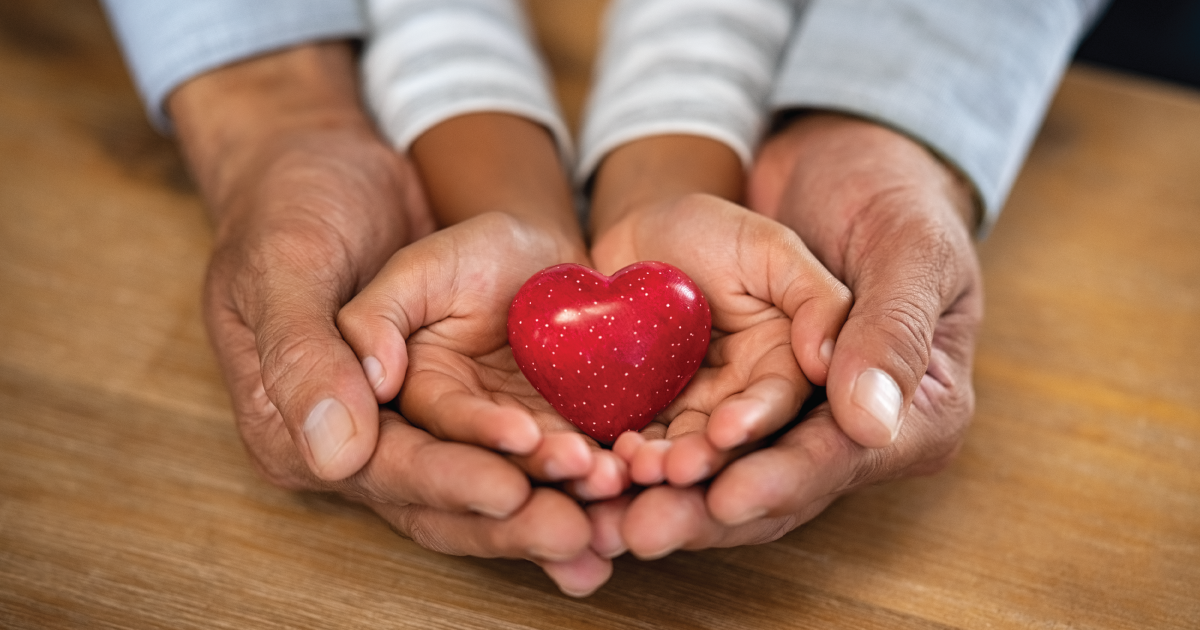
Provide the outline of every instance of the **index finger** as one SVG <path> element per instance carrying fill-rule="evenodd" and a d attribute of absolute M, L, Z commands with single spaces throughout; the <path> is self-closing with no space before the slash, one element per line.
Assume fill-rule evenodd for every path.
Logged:
<path fill-rule="evenodd" d="M 371 504 L 396 506 L 417 505 L 453 512 L 473 512 L 495 518 L 506 518 L 523 505 L 530 496 L 531 486 L 526 476 L 515 466 L 496 453 L 466 444 L 442 441 L 427 433 L 410 425 L 394 412 L 383 410 L 378 449 L 361 471 L 347 480 L 332 484 L 327 488 Z"/>

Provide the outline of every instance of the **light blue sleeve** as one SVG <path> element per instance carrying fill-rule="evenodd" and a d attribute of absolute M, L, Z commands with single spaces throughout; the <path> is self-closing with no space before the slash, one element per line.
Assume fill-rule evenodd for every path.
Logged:
<path fill-rule="evenodd" d="M 843 111 L 885 124 L 920 141 L 961 170 L 972 181 L 984 205 L 985 218 L 981 233 L 986 233 L 998 215 L 1080 36 L 1103 6 L 1106 0 L 972 0 L 964 3 L 941 0 L 812 0 L 803 12 L 786 53 L 770 102 L 774 109 L 813 108 Z"/>
<path fill-rule="evenodd" d="M 366 34 L 366 22 L 358 0 L 104 0 L 104 4 L 150 118 L 160 131 L 169 131 L 170 122 L 164 107 L 166 99 L 173 90 L 188 79 L 214 68 L 267 52 L 306 42 L 346 38 L 360 38 Z"/>

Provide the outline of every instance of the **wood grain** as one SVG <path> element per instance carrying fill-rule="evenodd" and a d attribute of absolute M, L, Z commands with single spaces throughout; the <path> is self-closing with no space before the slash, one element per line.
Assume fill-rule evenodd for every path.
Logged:
<path fill-rule="evenodd" d="M 0 479 L 0 628 L 167 628 L 1200 628 L 1200 138 L 1200 94 L 1086 68 L 1071 69 L 995 233 L 981 247 L 989 303 L 976 366 L 977 414 L 962 455 L 945 474 L 876 487 L 838 502 L 817 520 L 770 545 L 674 555 L 652 563 L 620 558 L 613 581 L 588 600 L 567 599 L 530 563 L 440 556 L 395 535 L 368 511 L 332 498 L 277 490 L 256 477 L 244 457 L 220 377 L 202 329 L 198 295 L 212 239 L 201 204 L 187 179 L 174 146 L 148 128 L 101 13 L 86 0 L 12 0 L 0 4 Z M 540 41 L 552 59 L 565 109 L 576 122 L 584 97 L 602 2 L 529 0 Z"/>

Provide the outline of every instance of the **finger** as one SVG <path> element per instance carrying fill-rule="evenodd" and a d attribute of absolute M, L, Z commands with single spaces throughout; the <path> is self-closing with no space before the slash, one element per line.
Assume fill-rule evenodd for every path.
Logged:
<path fill-rule="evenodd" d="M 621 533 L 632 554 L 644 560 L 661 558 L 679 549 L 700 549 L 714 547 L 727 547 L 766 542 L 777 539 L 789 530 L 787 519 L 761 519 L 735 527 L 728 527 L 711 518 L 706 508 L 703 488 L 676 488 L 669 486 L 657 486 L 643 491 L 630 504 L 621 528 Z"/>
<path fill-rule="evenodd" d="M 489 213 L 442 231 L 435 238 L 422 240 L 396 252 L 372 282 L 342 309 L 337 324 L 363 363 L 364 369 L 371 368 L 377 395 L 381 401 L 391 400 L 400 390 L 409 358 L 405 354 L 405 343 L 418 329 L 457 319 L 454 325 L 442 327 L 454 343 L 462 344 L 466 340 L 475 345 L 502 345 L 507 336 L 503 321 L 490 315 L 505 310 L 523 281 L 537 269 L 537 261 L 548 255 L 544 247 L 531 242 L 527 229 L 514 219 L 499 213 Z M 515 261 L 511 264 L 496 265 L 496 261 Z M 381 370 L 376 374 L 375 360 L 379 362 Z M 521 251 L 523 244 L 534 251 Z"/>
<path fill-rule="evenodd" d="M 781 309 L 791 320 L 790 338 L 794 355 L 808 381 L 821 387 L 826 384 L 836 342 L 854 301 L 849 289 L 834 277 L 815 257 L 795 234 L 767 218 L 755 215 L 758 220 L 767 222 L 771 231 L 782 229 L 789 233 L 789 238 L 778 237 L 769 241 L 770 245 L 762 255 L 766 257 L 765 261 L 746 260 L 743 266 L 743 278 L 751 287 L 751 294 L 761 296 L 763 288 L 753 286 L 765 281 L 767 299 Z M 756 273 L 757 269 L 771 269 L 771 274 Z"/>
<path fill-rule="evenodd" d="M 809 381 L 822 386 L 826 382 L 832 350 L 852 302 L 851 292 L 821 264 L 795 232 L 772 220 L 720 199 L 703 195 L 693 195 L 684 198 L 669 211 L 656 216 L 639 233 L 635 251 L 638 256 L 658 255 L 663 260 L 676 265 L 714 295 L 714 328 L 730 329 L 729 319 L 748 307 L 745 296 L 776 306 L 793 321 L 792 342 L 796 358 Z M 661 238 L 681 226 L 690 226 L 686 239 Z M 698 249 L 706 252 L 706 257 L 699 259 L 693 254 Z M 707 221 L 695 221 L 695 213 L 703 213 Z M 713 263 L 722 260 L 729 261 L 727 265 Z"/>
<path fill-rule="evenodd" d="M 702 432 L 692 432 L 673 439 L 663 461 L 663 476 L 670 485 L 677 487 L 687 487 L 706 479 L 727 462 L 728 451 L 719 451 L 711 445 Z"/>
<path fill-rule="evenodd" d="M 529 456 L 512 456 L 512 461 L 533 478 L 542 481 L 552 482 L 583 479 L 593 470 L 600 450 L 582 434 L 568 431 L 556 431 L 545 434 L 539 447 Z"/>
<path fill-rule="evenodd" d="M 236 313 L 206 299 L 206 324 L 230 394 L 239 434 L 257 472 L 276 486 L 296 490 L 316 490 L 324 483 L 316 478 L 302 453 L 288 431 L 277 409 L 266 394 L 254 334 Z"/>
<path fill-rule="evenodd" d="M 690 485 L 710 476 L 739 454 L 731 450 L 762 439 L 774 433 L 793 420 L 811 389 L 801 374 L 788 342 L 769 348 L 767 353 L 748 360 L 734 348 L 730 349 L 732 364 L 716 373 L 734 372 L 736 365 L 750 364 L 749 374 L 736 379 L 742 383 L 748 382 L 741 391 L 726 393 L 727 387 L 714 387 L 709 389 L 720 396 L 711 414 L 682 413 L 673 420 L 667 434 L 674 442 L 665 457 L 664 470 L 666 481 L 678 487 Z M 753 335 L 738 333 L 724 338 L 719 346 L 740 346 L 753 341 Z M 760 324 L 759 329 L 771 328 L 774 321 L 780 321 L 786 332 L 786 324 L 780 319 Z M 707 439 L 698 439 L 689 432 L 695 432 Z"/>
<path fill-rule="evenodd" d="M 568 493 L 573 496 L 583 501 L 597 501 L 617 497 L 629 487 L 630 479 L 628 468 L 624 460 L 610 451 L 598 449 L 594 452 L 594 463 L 591 469 L 583 479 L 570 482 L 567 486 Z"/>
<path fill-rule="evenodd" d="M 715 408 L 710 416 L 706 429 L 706 437 L 715 449 L 728 450 L 764 438 L 780 429 L 795 418 L 811 388 L 799 386 L 791 379 L 769 374 L 750 384 L 742 393 L 729 397 Z"/>
<path fill-rule="evenodd" d="M 830 287 L 827 293 L 803 300 L 798 308 L 791 313 L 792 323 L 791 334 L 792 348 L 807 380 L 814 385 L 823 386 L 827 384 L 829 371 L 839 335 L 852 305 L 849 291 L 839 283 L 836 287 Z"/>
<path fill-rule="evenodd" d="M 254 279 L 237 311 L 247 314 L 246 325 L 254 332 L 264 391 L 276 407 L 304 460 L 317 477 L 327 480 L 344 479 L 360 469 L 375 449 L 379 422 L 377 402 L 357 357 L 342 339 L 333 322 L 343 297 L 338 293 L 345 287 L 334 264 L 316 274 L 330 276 L 314 278 L 314 271 L 285 256 L 269 256 L 270 260 L 260 261 L 268 271 Z M 304 256 L 317 256 L 329 246 L 306 235 L 294 235 L 283 243 L 304 250 Z"/>
<path fill-rule="evenodd" d="M 375 503 L 368 504 L 402 533 L 426 548 L 446 554 L 489 558 L 496 557 L 519 558 L 537 561 L 568 562 L 587 550 L 591 539 L 591 529 L 587 516 L 575 501 L 557 491 L 547 488 L 534 489 L 529 500 L 508 519 L 500 520 L 478 515 L 443 511 L 423 506 L 399 506 Z"/>
<path fill-rule="evenodd" d="M 400 391 L 408 364 L 406 337 L 412 331 L 407 321 L 396 321 L 397 309 L 385 306 L 377 293 L 370 286 L 339 311 L 336 322 L 343 337 L 360 359 L 363 371 L 379 403 L 385 403 L 395 398 Z"/>
<path fill-rule="evenodd" d="M 665 454 L 670 449 L 671 441 L 664 439 L 653 439 L 641 444 L 629 464 L 630 477 L 632 481 L 641 485 L 650 485 L 662 483 L 665 478 L 664 465 Z"/>
<path fill-rule="evenodd" d="M 593 536 L 590 545 L 591 549 L 603 558 L 615 558 L 625 553 L 628 549 L 621 535 L 621 527 L 625 513 L 633 498 L 629 496 L 621 496 L 613 499 L 593 503 L 587 506 L 586 510 L 592 525 Z"/>
<path fill-rule="evenodd" d="M 969 241 L 960 225 L 957 232 L 929 226 L 929 219 L 898 219 L 880 228 L 896 246 L 876 248 L 846 267 L 857 299 L 834 350 L 827 391 L 836 419 L 846 434 L 862 445 L 874 448 L 884 447 L 896 440 L 919 383 L 928 368 L 934 333 L 940 315 L 957 301 L 978 302 L 977 283 L 970 280 L 978 271 Z"/>
<path fill-rule="evenodd" d="M 627 431 L 618 436 L 612 447 L 612 452 L 616 454 L 628 463 L 631 462 L 638 449 L 646 440 L 642 434 L 634 431 Z"/>
<path fill-rule="evenodd" d="M 210 325 L 221 326 L 221 333 L 213 336 L 232 394 L 241 434 L 259 472 L 275 484 L 286 488 L 338 492 L 357 499 L 394 505 L 418 504 L 455 512 L 474 512 L 502 519 L 524 504 L 530 493 L 528 477 L 514 465 L 495 453 L 463 444 L 445 443 L 407 424 L 394 412 L 382 411 L 378 450 L 356 475 L 342 481 L 329 483 L 315 477 L 298 451 L 281 418 L 263 390 L 252 331 L 229 315 L 210 318 Z"/>
<path fill-rule="evenodd" d="M 535 420 L 527 410 L 513 406 L 501 405 L 472 391 L 461 381 L 433 371 L 422 371 L 413 375 L 401 402 L 402 412 L 414 423 L 441 439 L 479 445 L 503 452 L 524 456 L 531 455 L 542 445 L 543 435 Z"/>
<path fill-rule="evenodd" d="M 668 441 L 664 451 L 656 461 L 660 460 L 658 473 L 662 481 L 666 481 L 677 487 L 684 487 L 695 483 L 711 474 L 720 464 L 721 454 L 709 444 L 704 435 L 710 419 L 709 414 L 690 409 L 681 412 L 672 420 L 667 432 Z"/>
<path fill-rule="evenodd" d="M 729 450 L 719 450 L 714 447 L 702 432 L 695 432 L 674 438 L 664 458 L 663 468 L 665 480 L 675 487 L 687 487 L 707 479 L 718 472 L 731 462 L 756 447 L 756 442 L 750 442 Z"/>
<path fill-rule="evenodd" d="M 642 446 L 649 440 L 662 440 L 666 434 L 666 425 L 656 421 L 649 424 L 641 432 L 627 431 L 621 434 L 613 445 L 612 451 L 624 460 L 628 466 L 632 467 L 633 462 Z"/>
<path fill-rule="evenodd" d="M 612 576 L 613 568 L 611 560 L 602 557 L 589 549 L 569 561 L 542 561 L 538 563 L 564 594 L 578 598 L 587 597 L 600 588 Z"/>
<path fill-rule="evenodd" d="M 648 560 L 661 558 L 682 547 L 687 541 L 699 538 L 710 526 L 704 515 L 705 507 L 702 493 L 698 488 L 680 489 L 665 486 L 656 486 L 643 491 L 631 503 L 621 528 L 621 535 L 632 553 L 641 560 Z"/>
<path fill-rule="evenodd" d="M 531 492 L 529 481 L 522 471 L 501 456 L 486 450 L 465 444 L 441 441 L 421 430 L 407 424 L 394 412 L 383 411 L 377 453 L 358 474 L 331 487 L 343 494 L 375 504 L 403 505 L 414 504 L 452 512 L 469 511 L 499 519 L 507 518 L 527 501 Z"/>
<path fill-rule="evenodd" d="M 716 520 L 732 527 L 772 516 L 793 515 L 799 524 L 812 518 L 841 493 L 867 479 L 860 471 L 883 471 L 887 466 L 878 466 L 877 453 L 858 444 L 848 438 L 833 419 L 829 405 L 823 403 L 799 425 L 771 446 L 748 454 L 728 466 L 711 484 L 707 498 L 708 510 Z"/>
<path fill-rule="evenodd" d="M 526 408 L 512 404 L 500 404 L 486 395 L 470 389 L 474 376 L 452 376 L 433 370 L 421 370 L 411 375 L 400 397 L 401 410 L 414 424 L 443 439 L 474 444 L 512 454 L 512 461 L 536 479 L 543 481 L 558 481 L 583 478 L 592 468 L 594 445 L 583 435 L 572 430 L 554 429 L 544 430 Z M 420 362 L 424 349 L 413 346 L 414 365 Z"/>

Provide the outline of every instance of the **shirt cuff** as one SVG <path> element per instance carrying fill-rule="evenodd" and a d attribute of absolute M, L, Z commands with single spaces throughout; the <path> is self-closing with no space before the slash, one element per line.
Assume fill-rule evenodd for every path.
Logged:
<path fill-rule="evenodd" d="M 816 0 L 806 9 L 787 51 L 770 102 L 774 110 L 805 108 L 842 111 L 876 121 L 916 139 L 963 172 L 973 184 L 984 208 L 981 236 L 993 225 L 1036 133 L 1077 39 L 1103 2 L 1095 0 L 984 0 L 948 5 L 940 0 Z"/>
<path fill-rule="evenodd" d="M 394 146 L 403 152 L 421 134 L 443 121 L 466 113 L 499 112 L 525 117 L 546 127 L 555 139 L 565 165 L 571 161 L 574 147 L 550 87 L 550 78 L 532 41 L 522 10 L 516 0 L 371 0 L 368 4 L 372 34 L 363 63 L 364 83 L 368 104 L 379 125 Z"/>
<path fill-rule="evenodd" d="M 308 42 L 347 38 L 361 38 L 365 32 L 365 20 L 357 0 L 256 0 L 249 2 L 234 0 L 104 0 L 104 5 L 118 38 L 151 121 L 159 131 L 169 132 L 171 125 L 164 103 L 172 91 L 186 81 L 209 70 L 261 54 Z"/>
<path fill-rule="evenodd" d="M 779 58 L 793 24 L 794 6 L 790 0 L 617 0 L 610 11 L 596 81 L 587 108 L 581 142 L 581 157 L 574 174 L 579 183 L 587 182 L 606 154 L 621 145 L 643 137 L 667 134 L 686 134 L 710 138 L 729 146 L 748 168 L 765 125 L 767 96 L 770 91 Z"/>

